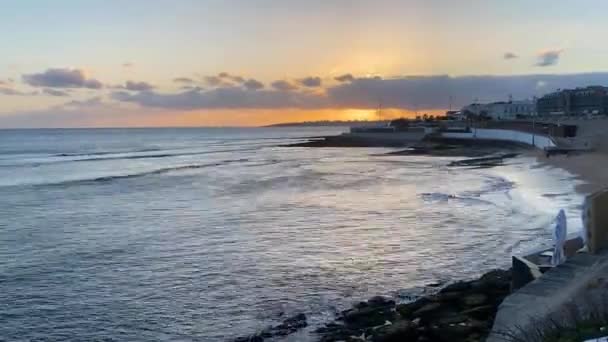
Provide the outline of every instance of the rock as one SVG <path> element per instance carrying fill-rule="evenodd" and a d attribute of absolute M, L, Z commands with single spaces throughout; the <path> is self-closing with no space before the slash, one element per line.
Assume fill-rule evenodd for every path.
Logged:
<path fill-rule="evenodd" d="M 270 333 L 273 335 L 270 337 L 279 336 L 285 336 L 297 331 L 298 330 L 307 326 L 307 318 L 305 314 L 301 313 L 284 320 L 280 325 L 271 328 Z"/>
<path fill-rule="evenodd" d="M 343 319 L 346 325 L 353 327 L 354 326 L 363 328 L 375 326 L 384 324 L 387 320 L 392 322 L 395 318 L 396 314 L 394 311 L 392 306 L 386 306 L 376 307 L 368 306 L 363 308 L 350 310 L 344 314 Z"/>
<path fill-rule="evenodd" d="M 415 311 L 412 315 L 414 317 L 428 318 L 428 317 L 432 316 L 438 312 L 442 307 L 443 306 L 439 303 L 435 302 L 434 303 L 430 303 Z"/>
<path fill-rule="evenodd" d="M 487 333 L 491 328 L 492 323 L 490 322 L 472 319 L 468 321 L 468 323 L 474 330 Z"/>
<path fill-rule="evenodd" d="M 373 342 L 395 342 L 408 341 L 416 338 L 416 331 L 412 323 L 408 321 L 404 320 L 400 320 L 395 322 L 392 324 L 384 326 L 378 329 L 373 338 Z"/>
<path fill-rule="evenodd" d="M 432 283 L 425 285 L 428 287 L 435 288 L 440 287 L 445 283 L 441 282 L 434 282 L 436 283 Z"/>
<path fill-rule="evenodd" d="M 429 303 L 431 303 L 431 299 L 427 298 L 424 297 L 419 299 L 414 302 L 405 304 L 400 304 L 395 307 L 396 311 L 399 312 L 400 315 L 405 318 L 409 318 L 413 313 Z"/>
<path fill-rule="evenodd" d="M 483 305 L 487 300 L 488 299 L 486 295 L 482 294 L 473 294 L 465 296 L 462 300 L 463 304 L 467 307 L 477 307 Z"/>
<path fill-rule="evenodd" d="M 484 305 L 486 306 L 481 306 L 477 307 L 467 310 L 461 312 L 462 314 L 475 318 L 483 320 L 493 317 L 495 314 L 497 310 L 497 308 L 491 305 Z"/>
<path fill-rule="evenodd" d="M 263 342 L 264 340 L 265 339 L 259 336 L 255 335 L 254 336 L 240 337 L 234 340 L 234 342 Z"/>
<path fill-rule="evenodd" d="M 436 293 L 418 299 L 411 303 L 395 305 L 393 300 L 383 297 L 375 297 L 355 305 L 349 310 L 344 311 L 338 320 L 344 321 L 343 325 L 329 324 L 324 328 L 318 330 L 321 342 L 354 341 L 361 341 L 360 337 L 364 335 L 365 341 L 382 342 L 402 341 L 453 342 L 476 342 L 485 340 L 491 328 L 498 306 L 510 291 L 511 271 L 494 270 L 473 281 L 461 281 L 450 284 Z"/>
<path fill-rule="evenodd" d="M 244 337 L 240 337 L 234 340 L 234 342 L 261 342 L 265 340 L 263 339 L 284 336 L 286 336 L 295 332 L 298 330 L 307 326 L 307 318 L 305 314 L 301 313 L 286 319 L 282 323 L 278 325 L 273 327 L 269 327 L 265 329 L 261 332 L 257 334 L 249 336 Z"/>
<path fill-rule="evenodd" d="M 360 302 L 354 305 L 354 308 L 359 309 L 360 309 L 364 308 L 368 306 L 368 304 L 369 303 L 361 301 L 363 302 Z"/>
<path fill-rule="evenodd" d="M 467 338 L 473 331 L 473 327 L 463 323 L 455 324 L 436 326 L 432 328 L 430 333 L 433 341 L 442 342 L 446 342 L 461 341 Z"/>
<path fill-rule="evenodd" d="M 367 304 L 371 306 L 377 307 L 380 306 L 394 306 L 395 302 L 392 300 L 387 299 L 384 297 L 380 296 L 376 296 L 368 300 Z"/>
<path fill-rule="evenodd" d="M 459 324 L 468 320 L 468 317 L 465 315 L 456 313 L 456 314 L 449 315 L 446 317 L 440 318 L 438 322 L 441 325 Z"/>
<path fill-rule="evenodd" d="M 470 282 L 461 281 L 454 283 L 453 283 L 447 286 L 440 290 L 440 294 L 442 294 L 448 292 L 463 292 L 468 290 L 472 287 L 471 286 Z"/>
<path fill-rule="evenodd" d="M 477 287 L 481 289 L 502 290 L 509 290 L 511 281 L 511 272 L 503 270 L 494 270 L 484 274 L 477 282 Z"/>
<path fill-rule="evenodd" d="M 437 294 L 437 301 L 443 302 L 446 303 L 457 302 L 461 299 L 463 294 L 460 292 L 446 292 L 442 293 Z"/>
<path fill-rule="evenodd" d="M 348 340 L 350 336 L 360 333 L 360 331 L 350 330 L 345 326 L 340 324 L 330 323 L 324 327 L 317 329 L 316 332 L 321 335 L 320 342 L 326 342 L 343 341 Z"/>

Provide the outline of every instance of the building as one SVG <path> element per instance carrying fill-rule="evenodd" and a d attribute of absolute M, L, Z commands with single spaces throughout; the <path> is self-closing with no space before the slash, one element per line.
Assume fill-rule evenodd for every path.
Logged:
<path fill-rule="evenodd" d="M 536 105 L 534 100 L 522 100 L 518 101 L 496 102 L 485 104 L 474 103 L 464 107 L 460 112 L 467 113 L 471 113 L 478 116 L 487 117 L 496 120 L 513 120 L 519 117 L 526 116 L 532 116 L 536 115 Z"/>
<path fill-rule="evenodd" d="M 590 87 L 571 89 L 559 90 L 556 92 L 548 94 L 537 100 L 537 110 L 540 116 L 563 115 L 571 116 L 588 115 L 608 115 L 608 88 L 600 86 L 588 86 Z"/>
<path fill-rule="evenodd" d="M 450 120 L 466 120 L 466 116 L 464 112 L 462 111 L 447 111 L 446 114 L 447 119 Z"/>

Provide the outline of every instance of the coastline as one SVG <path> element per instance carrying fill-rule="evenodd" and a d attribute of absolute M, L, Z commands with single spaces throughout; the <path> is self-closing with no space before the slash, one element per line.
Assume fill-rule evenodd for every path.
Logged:
<path fill-rule="evenodd" d="M 337 313 L 336 317 L 324 326 L 315 330 L 309 330 L 320 342 L 341 341 L 401 341 L 404 337 L 413 341 L 484 341 L 489 335 L 500 304 L 510 293 L 510 269 L 492 271 L 455 279 L 451 282 L 440 284 L 427 284 L 428 292 L 410 302 L 401 303 L 391 298 L 377 296 L 356 304 L 350 308 Z M 473 156 L 482 156 L 499 152 L 511 152 L 515 149 L 521 151 L 524 156 L 535 157 L 539 164 L 563 169 L 574 175 L 574 171 L 570 168 L 572 157 L 560 156 L 547 160 L 543 153 L 537 150 L 510 148 L 492 148 L 484 147 L 466 152 L 467 147 L 462 146 L 447 153 L 442 149 L 419 150 L 413 154 L 411 149 L 391 153 L 387 155 L 407 155 L 452 156 L 471 157 L 470 153 L 474 150 Z M 258 334 L 239 338 L 233 341 L 262 341 L 266 338 L 291 335 L 298 329 L 284 329 L 290 327 L 291 317 L 280 325 L 268 328 Z M 473 161 L 486 158 L 464 159 L 459 162 Z M 590 159 L 586 154 L 579 157 Z M 594 186 L 587 182 L 586 186 Z M 479 278 L 471 279 L 480 274 Z"/>
<path fill-rule="evenodd" d="M 559 155 L 548 158 L 539 151 L 532 151 L 540 164 L 565 170 L 580 179 L 583 183 L 576 186 L 576 191 L 584 195 L 587 195 L 600 189 L 608 187 L 608 172 L 605 171 L 608 169 L 608 153 L 601 151 L 597 151 L 572 155 Z"/>
<path fill-rule="evenodd" d="M 500 304 L 510 294 L 511 280 L 511 270 L 494 269 L 472 280 L 459 280 L 446 285 L 432 284 L 426 285 L 430 293 L 407 302 L 396 302 L 394 298 L 376 296 L 355 304 L 350 308 L 337 313 L 335 319 L 314 330 L 314 335 L 319 342 L 361 342 L 365 341 L 384 342 L 416 341 L 457 342 L 482 342 L 489 336 Z M 236 338 L 232 342 L 262 342 L 268 339 L 283 339 L 308 326 L 306 314 L 300 313 L 285 320 L 279 325 L 269 327 L 253 335 Z"/>

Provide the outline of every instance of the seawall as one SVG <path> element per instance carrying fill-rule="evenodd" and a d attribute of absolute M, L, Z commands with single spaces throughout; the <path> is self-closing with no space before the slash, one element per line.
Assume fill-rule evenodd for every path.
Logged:
<path fill-rule="evenodd" d="M 505 298 L 498 310 L 491 333 L 487 341 L 492 342 L 499 342 L 510 341 L 505 335 L 512 334 L 524 334 L 535 327 L 536 323 L 552 319 L 565 319 L 564 315 L 569 312 L 569 307 L 575 306 L 583 313 L 593 309 L 588 305 L 600 298 L 605 298 L 608 287 L 608 251 L 599 254 L 579 253 L 569 259 L 564 263 L 546 272 L 539 278 Z"/>
<path fill-rule="evenodd" d="M 532 146 L 541 149 L 553 148 L 557 146 L 554 141 L 549 137 L 537 134 L 513 130 L 495 129 L 490 129 L 472 128 L 470 132 L 442 132 L 438 135 L 442 138 L 454 140 L 456 139 L 460 140 L 479 141 L 487 140 L 496 141 L 505 141 Z"/>

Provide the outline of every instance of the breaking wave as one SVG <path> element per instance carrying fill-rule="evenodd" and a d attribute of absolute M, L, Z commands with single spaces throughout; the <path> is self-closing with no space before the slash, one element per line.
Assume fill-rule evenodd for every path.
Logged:
<path fill-rule="evenodd" d="M 246 162 L 250 159 L 237 159 L 235 160 L 226 160 L 212 163 L 200 164 L 192 164 L 172 167 L 162 168 L 154 170 L 130 174 L 106 176 L 86 179 L 70 180 L 51 183 L 34 184 L 30 184 L 30 186 L 41 187 L 60 187 L 91 184 L 101 183 L 105 183 L 119 180 L 143 177 L 147 176 L 164 174 L 172 172 L 192 170 L 226 165 L 233 163 Z"/>

